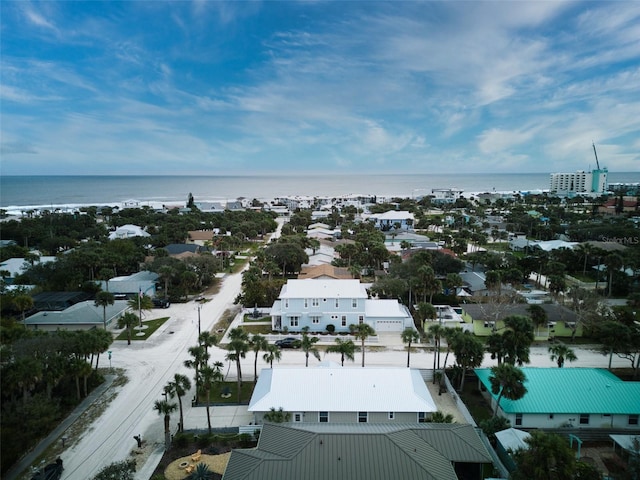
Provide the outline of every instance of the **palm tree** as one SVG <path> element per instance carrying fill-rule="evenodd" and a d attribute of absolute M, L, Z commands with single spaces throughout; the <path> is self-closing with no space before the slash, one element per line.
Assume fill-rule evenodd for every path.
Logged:
<path fill-rule="evenodd" d="M 199 393 L 200 379 L 199 370 L 202 365 L 206 364 L 209 358 L 209 354 L 205 350 L 203 346 L 198 345 L 198 346 L 189 347 L 188 351 L 192 358 L 184 361 L 184 365 L 188 368 L 193 368 L 195 372 L 196 393 L 196 397 L 198 397 L 200 392 Z"/>
<path fill-rule="evenodd" d="M 270 364 L 270 368 L 273 368 L 273 361 L 275 360 L 279 362 L 282 356 L 281 350 L 277 346 L 272 344 L 268 344 L 266 350 L 265 348 L 266 353 L 264 353 L 262 358 L 266 362 Z"/>
<path fill-rule="evenodd" d="M 362 367 L 366 366 L 365 365 L 365 342 L 368 337 L 376 334 L 375 330 L 368 324 L 363 322 L 356 325 L 352 323 L 349 327 L 351 334 L 357 339 L 361 340 L 362 363 Z"/>
<path fill-rule="evenodd" d="M 355 345 L 352 340 L 343 340 L 339 338 L 335 338 L 335 343 L 337 344 L 327 347 L 326 352 L 329 353 L 339 353 L 341 356 L 341 365 L 344 366 L 344 362 L 345 358 L 349 360 L 354 361 Z"/>
<path fill-rule="evenodd" d="M 312 337 L 308 336 L 309 328 L 310 327 L 306 326 L 302 328 L 302 338 L 300 344 L 301 348 L 305 353 L 305 367 L 308 367 L 308 360 L 310 352 L 314 357 L 320 360 L 320 355 L 318 349 L 314 345 L 319 341 L 318 337 Z"/>
<path fill-rule="evenodd" d="M 420 302 L 417 306 L 417 315 L 420 322 L 420 328 L 424 330 L 424 324 L 426 320 L 433 320 L 437 318 L 437 312 L 434 306 L 430 303 L 424 302 Z"/>
<path fill-rule="evenodd" d="M 182 397 L 191 389 L 192 385 L 188 377 L 184 375 L 176 373 L 174 376 L 174 380 L 169 382 L 165 388 L 165 391 L 173 398 L 177 396 L 178 400 L 180 416 L 179 430 L 180 432 L 184 431 L 184 421 L 183 412 Z"/>
<path fill-rule="evenodd" d="M 290 421 L 291 417 L 291 413 L 284 411 L 281 406 L 277 411 L 275 407 L 271 407 L 269 412 L 266 412 L 263 416 L 263 421 L 273 423 L 285 423 Z"/>
<path fill-rule="evenodd" d="M 207 464 L 201 462 L 196 465 L 195 471 L 194 469 L 186 478 L 186 480 L 208 480 L 212 478 L 212 472 Z"/>
<path fill-rule="evenodd" d="M 454 417 L 452 414 L 448 413 L 444 413 L 440 411 L 437 411 L 432 414 L 430 419 L 429 422 L 432 423 L 454 423 Z"/>
<path fill-rule="evenodd" d="M 437 357 L 437 368 L 440 369 L 440 356 L 441 340 L 443 335 L 446 328 L 442 324 L 438 323 L 436 324 L 430 325 L 428 331 L 430 335 L 434 340 L 434 378 L 435 380 L 436 359 Z"/>
<path fill-rule="evenodd" d="M 590 244 L 585 242 L 577 245 L 575 250 L 582 256 L 584 256 L 583 269 L 583 276 L 586 276 L 586 269 L 589 256 L 593 253 L 594 247 Z"/>
<path fill-rule="evenodd" d="M 164 423 L 165 445 L 165 451 L 169 450 L 171 442 L 170 425 L 170 414 L 174 412 L 178 408 L 175 403 L 170 403 L 166 400 L 156 400 L 153 409 L 160 415 L 164 415 Z"/>
<path fill-rule="evenodd" d="M 219 341 L 218 336 L 208 331 L 205 331 L 200 333 L 198 337 L 198 341 L 199 345 L 203 347 L 205 351 L 205 354 L 208 354 L 208 350 L 210 347 L 218 345 Z"/>
<path fill-rule="evenodd" d="M 489 378 L 491 385 L 493 394 L 497 394 L 496 404 L 493 416 L 496 416 L 499 408 L 501 399 L 504 397 L 511 400 L 517 400 L 521 398 L 528 392 L 524 384 L 526 378 L 524 372 L 520 369 L 509 363 L 504 363 L 498 366 L 491 367 L 492 374 Z"/>
<path fill-rule="evenodd" d="M 210 394 L 213 384 L 223 381 L 223 377 L 221 370 L 223 366 L 222 362 L 215 362 L 213 366 L 205 365 L 202 366 L 199 373 L 201 383 L 206 393 L 206 407 L 208 426 L 208 433 L 211 434 L 210 404 Z"/>
<path fill-rule="evenodd" d="M 258 376 L 257 373 L 257 364 L 258 356 L 261 351 L 266 351 L 268 347 L 268 342 L 265 337 L 259 334 L 254 334 L 249 341 L 249 348 L 255 353 L 254 364 L 254 384 L 257 383 Z"/>
<path fill-rule="evenodd" d="M 564 366 L 565 361 L 572 362 L 577 360 L 577 357 L 572 349 L 561 342 L 559 342 L 548 347 L 548 351 L 551 355 L 550 354 L 550 359 L 557 362 L 558 367 L 561 368 Z"/>
<path fill-rule="evenodd" d="M 241 359 L 246 357 L 246 354 L 249 348 L 248 340 L 249 340 L 248 334 L 241 327 L 237 327 L 229 331 L 229 338 L 230 340 L 227 346 L 228 353 L 225 357 L 228 361 L 235 361 L 237 370 L 238 396 L 238 403 L 240 403 L 240 399 L 242 383 Z"/>
<path fill-rule="evenodd" d="M 609 255 L 605 258 L 604 262 L 608 271 L 609 275 L 608 296 L 610 297 L 612 293 L 612 288 L 613 278 L 614 272 L 620 269 L 623 265 L 623 260 L 621 256 L 615 253 Z"/>
<path fill-rule="evenodd" d="M 417 342 L 420 337 L 417 331 L 412 328 L 405 328 L 401 333 L 402 342 L 408 344 L 407 349 L 407 368 L 411 367 L 410 366 L 410 360 L 411 346 L 413 342 Z"/>
<path fill-rule="evenodd" d="M 164 280 L 164 289 L 163 294 L 165 298 L 168 298 L 168 287 L 170 282 L 177 273 L 176 269 L 169 265 L 164 265 L 159 268 L 157 273 L 162 280 Z"/>
<path fill-rule="evenodd" d="M 129 300 L 128 303 L 129 308 L 134 310 L 138 310 L 139 318 L 139 323 L 142 327 L 142 311 L 148 311 L 153 309 L 153 302 L 150 297 L 139 292 L 139 293 L 136 297 Z"/>
<path fill-rule="evenodd" d="M 25 325 L 25 312 L 29 310 L 33 307 L 34 303 L 33 298 L 29 295 L 24 294 L 20 294 L 13 299 L 13 303 L 17 309 L 21 312 L 22 320 L 23 325 Z"/>
<path fill-rule="evenodd" d="M 131 333 L 132 327 L 138 323 L 138 317 L 134 313 L 130 312 L 126 312 L 125 314 L 121 316 L 118 320 L 118 328 L 126 327 L 127 331 L 127 337 L 128 345 L 131 345 Z"/>
<path fill-rule="evenodd" d="M 114 304 L 115 298 L 113 294 L 107 291 L 101 291 L 96 294 L 95 302 L 94 303 L 96 307 L 103 307 L 103 325 L 105 330 L 107 329 L 106 314 L 106 307 Z"/>

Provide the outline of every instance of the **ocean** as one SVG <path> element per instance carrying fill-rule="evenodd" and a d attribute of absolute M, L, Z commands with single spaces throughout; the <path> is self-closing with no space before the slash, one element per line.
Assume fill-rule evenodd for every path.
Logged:
<path fill-rule="evenodd" d="M 33 208 L 72 208 L 91 205 L 100 206 L 145 205 L 154 206 L 184 204 L 191 192 L 196 202 L 228 201 L 243 198 L 264 200 L 282 196 L 338 196 L 351 194 L 374 195 L 385 197 L 409 197 L 413 198 L 430 194 L 433 188 L 459 188 L 466 193 L 483 192 L 541 191 L 549 189 L 549 174 L 531 173 L 527 174 L 452 174 L 340 175 L 336 174 L 275 176 L 256 175 L 236 176 L 0 176 L 0 208 L 14 214 Z M 609 182 L 640 182 L 640 172 L 618 173 L 609 172 Z"/>

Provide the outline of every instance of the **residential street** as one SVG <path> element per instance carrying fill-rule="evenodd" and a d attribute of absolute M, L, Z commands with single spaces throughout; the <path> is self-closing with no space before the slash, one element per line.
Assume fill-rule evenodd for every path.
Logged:
<path fill-rule="evenodd" d="M 153 409 L 154 402 L 163 398 L 162 389 L 175 373 L 183 373 L 192 378 L 193 372 L 182 365 L 188 357 L 187 348 L 197 343 L 198 321 L 197 304 L 193 302 L 172 305 L 169 310 L 154 310 L 153 317 L 167 313 L 172 318 L 146 342 L 134 342 L 128 347 L 125 340 L 112 344 L 112 367 L 126 370 L 129 382 L 121 387 L 116 387 L 119 391 L 116 397 L 80 438 L 68 438 L 66 451 L 62 455 L 65 467 L 64 480 L 86 480 L 107 464 L 128 458 L 136 445 L 134 435 L 141 434 L 144 441 L 158 452 L 163 446 L 163 419 Z M 211 329 L 226 309 L 233 307 L 233 301 L 241 287 L 241 273 L 226 276 L 218 294 L 203 305 L 200 313 L 202 330 Z M 380 366 L 406 366 L 406 352 L 398 334 L 384 334 L 379 344 L 366 352 L 366 364 Z M 609 359 L 586 347 L 575 348 L 578 361 L 566 366 L 585 367 L 606 367 Z M 557 366 L 549 358 L 546 347 L 533 347 L 530 366 L 547 367 Z M 433 362 L 432 353 L 419 349 L 411 355 L 411 367 L 431 369 Z M 280 363 L 273 365 L 304 365 L 304 353 L 296 350 L 286 350 Z M 213 348 L 211 361 L 225 362 L 224 372 L 228 379 L 235 379 L 235 367 L 224 360 L 225 350 Z M 194 393 L 194 389 L 184 397 L 185 428 L 202 428 L 207 425 L 189 425 L 189 417 L 202 418 L 201 415 L 188 415 L 192 408 L 190 400 Z M 248 379 L 253 376 L 253 355 L 250 351 L 242 364 L 244 377 Z M 180 417 L 177 412 L 171 416 L 171 429 L 175 432 Z M 613 366 L 628 367 L 628 361 L 614 357 Z M 144 478 L 152 470 L 149 464 L 137 477 Z M 339 362 L 338 355 L 325 355 L 324 359 Z M 259 355 L 258 369 L 268 367 Z M 355 361 L 349 367 L 359 365 L 360 353 L 356 352 Z M 493 363 L 487 355 L 485 365 L 490 367 Z M 103 355 L 100 366 L 106 366 L 107 358 Z M 319 363 L 311 357 L 310 368 Z M 448 364 L 452 364 L 454 360 L 450 354 Z"/>

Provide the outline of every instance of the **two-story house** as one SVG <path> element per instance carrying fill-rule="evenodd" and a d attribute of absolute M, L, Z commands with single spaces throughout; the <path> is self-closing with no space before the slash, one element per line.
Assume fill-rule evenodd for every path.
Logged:
<path fill-rule="evenodd" d="M 375 227 L 383 231 L 400 230 L 413 230 L 414 221 L 414 217 L 413 213 L 406 211 L 401 211 L 392 210 L 379 214 L 373 214 L 369 216 L 369 219 L 375 222 Z"/>
<path fill-rule="evenodd" d="M 365 286 L 356 279 L 313 279 L 297 280 L 291 279 L 283 286 L 278 299 L 274 303 L 270 312 L 273 330 L 280 331 L 284 329 L 297 333 L 307 326 L 311 332 L 321 332 L 329 330 L 327 325 L 333 325 L 336 332 L 348 332 L 351 324 L 368 323 L 377 333 L 386 331 L 400 332 L 407 328 L 415 328 L 412 316 L 407 308 L 396 300 L 383 300 L 369 299 Z"/>

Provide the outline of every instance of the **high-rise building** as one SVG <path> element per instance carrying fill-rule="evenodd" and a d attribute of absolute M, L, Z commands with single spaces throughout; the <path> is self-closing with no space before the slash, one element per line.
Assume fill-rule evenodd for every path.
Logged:
<path fill-rule="evenodd" d="M 590 172 L 580 171 L 573 173 L 552 173 L 550 176 L 550 192 L 558 194 L 578 194 L 582 193 L 593 194 L 602 194 L 606 192 L 608 188 L 608 183 L 607 181 L 608 171 L 605 167 L 601 169 L 595 169 Z"/>

